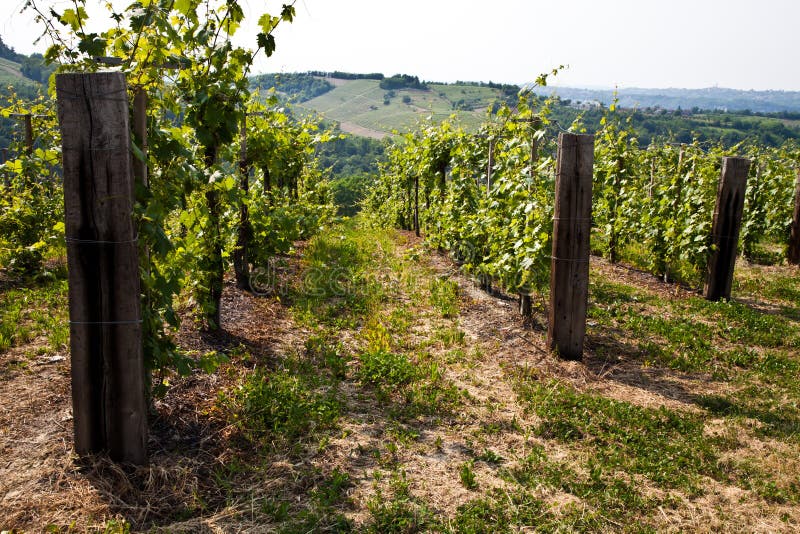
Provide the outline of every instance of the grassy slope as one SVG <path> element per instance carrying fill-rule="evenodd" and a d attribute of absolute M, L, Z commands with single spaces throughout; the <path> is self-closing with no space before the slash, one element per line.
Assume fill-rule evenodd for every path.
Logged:
<path fill-rule="evenodd" d="M 397 90 L 389 105 L 384 105 L 384 97 L 387 92 L 379 87 L 379 82 L 375 80 L 351 80 L 339 85 L 327 93 L 304 103 L 303 106 L 324 114 L 326 118 L 349 123 L 371 130 L 388 134 L 395 130 L 406 131 L 414 127 L 417 122 L 431 115 L 437 123 L 454 113 L 452 103 L 462 99 L 468 100 L 476 105 L 476 111 L 461 111 L 455 112 L 464 125 L 469 128 L 477 127 L 484 119 L 486 105 L 499 94 L 491 88 L 460 86 L 431 85 L 428 91 L 412 90 Z M 403 96 L 411 97 L 411 103 L 403 103 Z"/>
<path fill-rule="evenodd" d="M 4 88 L 10 85 L 17 86 L 21 84 L 32 86 L 37 86 L 37 83 L 24 77 L 20 70 L 20 64 L 4 58 L 0 58 L 0 87 Z"/>

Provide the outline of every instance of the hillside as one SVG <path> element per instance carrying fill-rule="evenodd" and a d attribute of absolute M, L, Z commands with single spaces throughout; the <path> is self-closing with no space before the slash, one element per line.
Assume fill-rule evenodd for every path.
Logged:
<path fill-rule="evenodd" d="M 407 88 L 390 90 L 381 87 L 382 80 L 344 73 L 348 78 L 313 76 L 306 74 L 261 75 L 253 84 L 263 89 L 273 87 L 286 97 L 338 124 L 344 132 L 380 140 L 395 131 L 410 131 L 419 121 L 430 117 L 437 123 L 454 114 L 465 128 L 473 130 L 486 121 L 488 109 L 503 101 L 516 102 L 517 86 L 468 82 L 449 84 L 427 83 L 424 89 Z M 631 117 L 631 123 L 641 144 L 648 144 L 655 138 L 671 139 L 677 142 L 705 141 L 720 142 L 729 146 L 745 140 L 753 140 L 769 146 L 777 146 L 789 139 L 800 139 L 800 113 L 792 110 L 800 108 L 800 93 L 773 91 L 756 92 L 714 88 L 701 90 L 678 89 L 622 91 L 618 96 L 621 113 Z M 614 98 L 614 92 L 544 86 L 534 92 L 541 97 L 556 95 L 551 117 L 566 126 L 579 117 L 588 131 L 596 130 L 605 111 L 601 104 L 608 105 Z"/>
<path fill-rule="evenodd" d="M 370 79 L 344 80 L 336 79 L 333 89 L 302 104 L 306 107 L 322 114 L 325 118 L 339 122 L 342 131 L 358 135 L 380 139 L 394 131 L 406 131 L 426 117 L 431 117 L 438 122 L 454 114 L 466 128 L 476 128 L 485 118 L 487 105 L 501 97 L 499 90 L 481 86 L 430 84 L 427 90 L 413 89 L 386 90 L 381 88 L 379 81 Z"/>
<path fill-rule="evenodd" d="M 17 62 L 4 58 L 0 57 L 0 89 L 5 95 L 8 86 L 13 86 L 17 92 L 20 92 L 20 88 L 23 87 L 36 90 L 40 84 L 24 76 L 21 70 L 21 64 Z"/>

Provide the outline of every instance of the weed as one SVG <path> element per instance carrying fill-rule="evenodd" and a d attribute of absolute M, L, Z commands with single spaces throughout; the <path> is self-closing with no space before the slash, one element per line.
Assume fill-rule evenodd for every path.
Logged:
<path fill-rule="evenodd" d="M 410 383 L 418 376 L 417 369 L 405 354 L 398 354 L 379 350 L 362 353 L 359 357 L 361 364 L 358 374 L 359 378 L 364 382 L 379 386 L 396 386 Z"/>
<path fill-rule="evenodd" d="M 334 391 L 320 391 L 308 376 L 285 369 L 270 372 L 258 370 L 249 376 L 238 388 L 228 395 L 221 395 L 218 404 L 226 410 L 233 424 L 239 428 L 249 437 L 258 438 L 267 435 L 283 436 L 288 439 L 296 439 L 314 429 L 329 427 L 335 423 L 341 410 L 341 406 Z"/>
<path fill-rule="evenodd" d="M 66 349 L 69 338 L 69 330 L 67 318 L 67 282 L 63 280 L 52 280 L 42 284 L 25 288 L 10 290 L 0 295 L 0 353 L 12 347 L 27 343 L 41 335 L 47 335 L 50 348 L 54 351 Z"/>
<path fill-rule="evenodd" d="M 445 348 L 449 348 L 457 345 L 462 346 L 465 344 L 466 336 L 465 332 L 456 327 L 448 327 L 439 329 L 435 333 L 435 337 L 442 342 Z"/>
<path fill-rule="evenodd" d="M 376 494 L 367 502 L 367 507 L 371 515 L 370 520 L 365 526 L 365 532 L 378 534 L 391 533 L 409 533 L 435 530 L 437 526 L 433 514 L 426 504 L 411 494 L 408 481 L 404 472 L 400 471 L 393 474 L 391 481 L 392 496 L 388 499 L 380 488 L 376 488 Z"/>
<path fill-rule="evenodd" d="M 490 449 L 485 449 L 483 453 L 476 457 L 476 459 L 484 462 L 489 464 L 498 465 L 504 462 L 505 460 L 504 458 L 495 452 Z"/>
<path fill-rule="evenodd" d="M 696 397 L 697 404 L 715 415 L 758 420 L 761 424 L 755 431 L 757 435 L 789 440 L 797 442 L 800 438 L 800 411 L 795 402 L 789 403 L 780 403 L 775 399 L 772 391 L 768 388 L 752 385 L 740 391 L 735 400 L 721 395 L 700 395 Z"/>
<path fill-rule="evenodd" d="M 322 333 L 312 335 L 305 341 L 305 354 L 315 365 L 319 365 L 329 370 L 334 378 L 341 380 L 345 379 L 347 374 L 347 360 L 344 347 L 342 343 L 334 340 L 334 335 L 326 333 Z"/>
<path fill-rule="evenodd" d="M 457 316 L 459 311 L 459 300 L 458 291 L 459 287 L 456 281 L 437 278 L 433 278 L 430 283 L 430 293 L 429 302 L 443 317 L 448 318 Z"/>
<path fill-rule="evenodd" d="M 305 252 L 306 263 L 301 284 L 294 292 L 294 306 L 297 319 L 305 323 L 320 324 L 337 327 L 355 327 L 358 321 L 368 315 L 384 299 L 384 290 L 377 274 L 385 262 L 380 245 L 387 243 L 385 236 L 378 236 L 377 231 L 359 230 L 351 223 L 317 235 L 310 242 Z"/>
<path fill-rule="evenodd" d="M 345 494 L 347 489 L 353 486 L 352 482 L 348 474 L 336 468 L 331 473 L 325 480 L 323 480 L 311 494 L 312 499 L 321 506 L 328 507 L 341 503 L 345 498 Z"/>
<path fill-rule="evenodd" d="M 466 488 L 470 490 L 475 490 L 478 486 L 473 468 L 475 463 L 471 460 L 461 464 L 459 471 L 459 474 L 462 485 Z"/>

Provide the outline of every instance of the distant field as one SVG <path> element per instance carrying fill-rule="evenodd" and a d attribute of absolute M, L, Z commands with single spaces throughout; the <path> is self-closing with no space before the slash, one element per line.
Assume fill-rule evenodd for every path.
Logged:
<path fill-rule="evenodd" d="M 340 122 L 343 130 L 362 135 L 367 131 L 370 137 L 381 137 L 396 131 L 402 132 L 410 130 L 418 123 L 431 117 L 435 122 L 439 122 L 454 114 L 466 129 L 476 129 L 484 120 L 486 107 L 497 95 L 496 91 L 486 87 L 431 85 L 429 90 L 418 90 L 404 89 L 394 91 L 394 96 L 388 98 L 387 91 L 380 88 L 378 80 L 351 80 L 338 84 L 334 89 L 302 105 L 323 114 L 326 118 Z M 471 109 L 455 111 L 453 103 L 461 101 Z"/>
<path fill-rule="evenodd" d="M 20 70 L 20 64 L 4 58 L 0 58 L 0 91 L 4 91 L 8 85 L 13 85 L 17 87 L 20 85 L 37 86 L 37 83 L 24 77 Z"/>

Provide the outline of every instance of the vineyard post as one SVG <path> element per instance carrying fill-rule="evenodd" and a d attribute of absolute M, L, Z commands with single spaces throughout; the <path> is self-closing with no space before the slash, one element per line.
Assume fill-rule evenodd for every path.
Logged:
<path fill-rule="evenodd" d="M 678 158 L 675 181 L 675 189 L 672 206 L 672 222 L 677 227 L 678 215 L 681 203 L 682 192 L 684 176 L 681 174 L 684 160 L 684 146 L 681 145 Z M 664 266 L 663 281 L 668 284 L 669 281 L 669 272 L 670 264 L 675 262 L 674 252 L 665 259 Z"/>
<path fill-rule="evenodd" d="M 538 157 L 538 150 L 536 138 L 536 128 L 539 124 L 538 119 L 534 118 L 526 120 L 532 124 L 530 153 L 529 175 L 532 187 L 535 176 L 535 168 Z M 530 317 L 532 314 L 532 298 L 529 291 L 521 290 L 519 293 L 519 313 L 524 317 Z M 527 221 L 526 223 L 526 230 L 527 228 Z"/>
<path fill-rule="evenodd" d="M 32 121 L 32 117 L 30 113 L 24 114 L 25 132 L 25 146 L 26 154 L 31 155 L 33 152 L 33 147 L 34 143 Z"/>
<path fill-rule="evenodd" d="M 798 169 L 795 187 L 794 209 L 789 244 L 787 253 L 788 263 L 795 265 L 800 265 L 800 169 Z"/>
<path fill-rule="evenodd" d="M 489 141 L 488 155 L 487 170 L 487 184 L 486 197 L 490 196 L 491 185 L 492 181 L 493 174 L 494 160 L 494 139 L 490 138 Z"/>
<path fill-rule="evenodd" d="M 249 285 L 249 260 L 248 253 L 250 233 L 249 211 L 247 203 L 247 198 L 249 191 L 249 165 L 247 155 L 247 122 L 248 112 L 244 111 L 240 132 L 240 158 L 239 162 L 240 178 L 240 188 L 243 194 L 243 198 L 240 207 L 240 218 L 237 233 L 237 240 L 233 255 L 233 261 L 237 287 L 245 290 Z"/>
<path fill-rule="evenodd" d="M 106 450 L 113 459 L 139 464 L 146 463 L 147 427 L 147 410 L 142 342 L 138 250 L 133 214 L 133 181 L 130 149 L 129 110 L 125 78 L 121 72 L 62 73 L 56 76 L 58 115 L 62 136 L 66 236 L 68 267 L 73 418 L 76 451 L 80 456 Z"/>
<path fill-rule="evenodd" d="M 578 360 L 582 357 L 588 299 L 591 212 L 594 147 L 594 136 L 560 133 L 558 145 L 550 288 L 550 302 L 547 341 L 547 346 L 562 358 Z"/>
<path fill-rule="evenodd" d="M 722 168 L 718 189 L 712 229 L 712 251 L 708 260 L 707 277 L 704 289 L 705 299 L 716 301 L 722 298 L 730 299 L 737 247 L 741 225 L 746 187 L 750 162 L 747 158 L 733 157 L 723 157 Z"/>
<path fill-rule="evenodd" d="M 419 176 L 415 174 L 414 181 L 414 215 L 413 213 L 414 221 L 414 229 L 416 237 L 420 237 L 419 207 Z"/>

